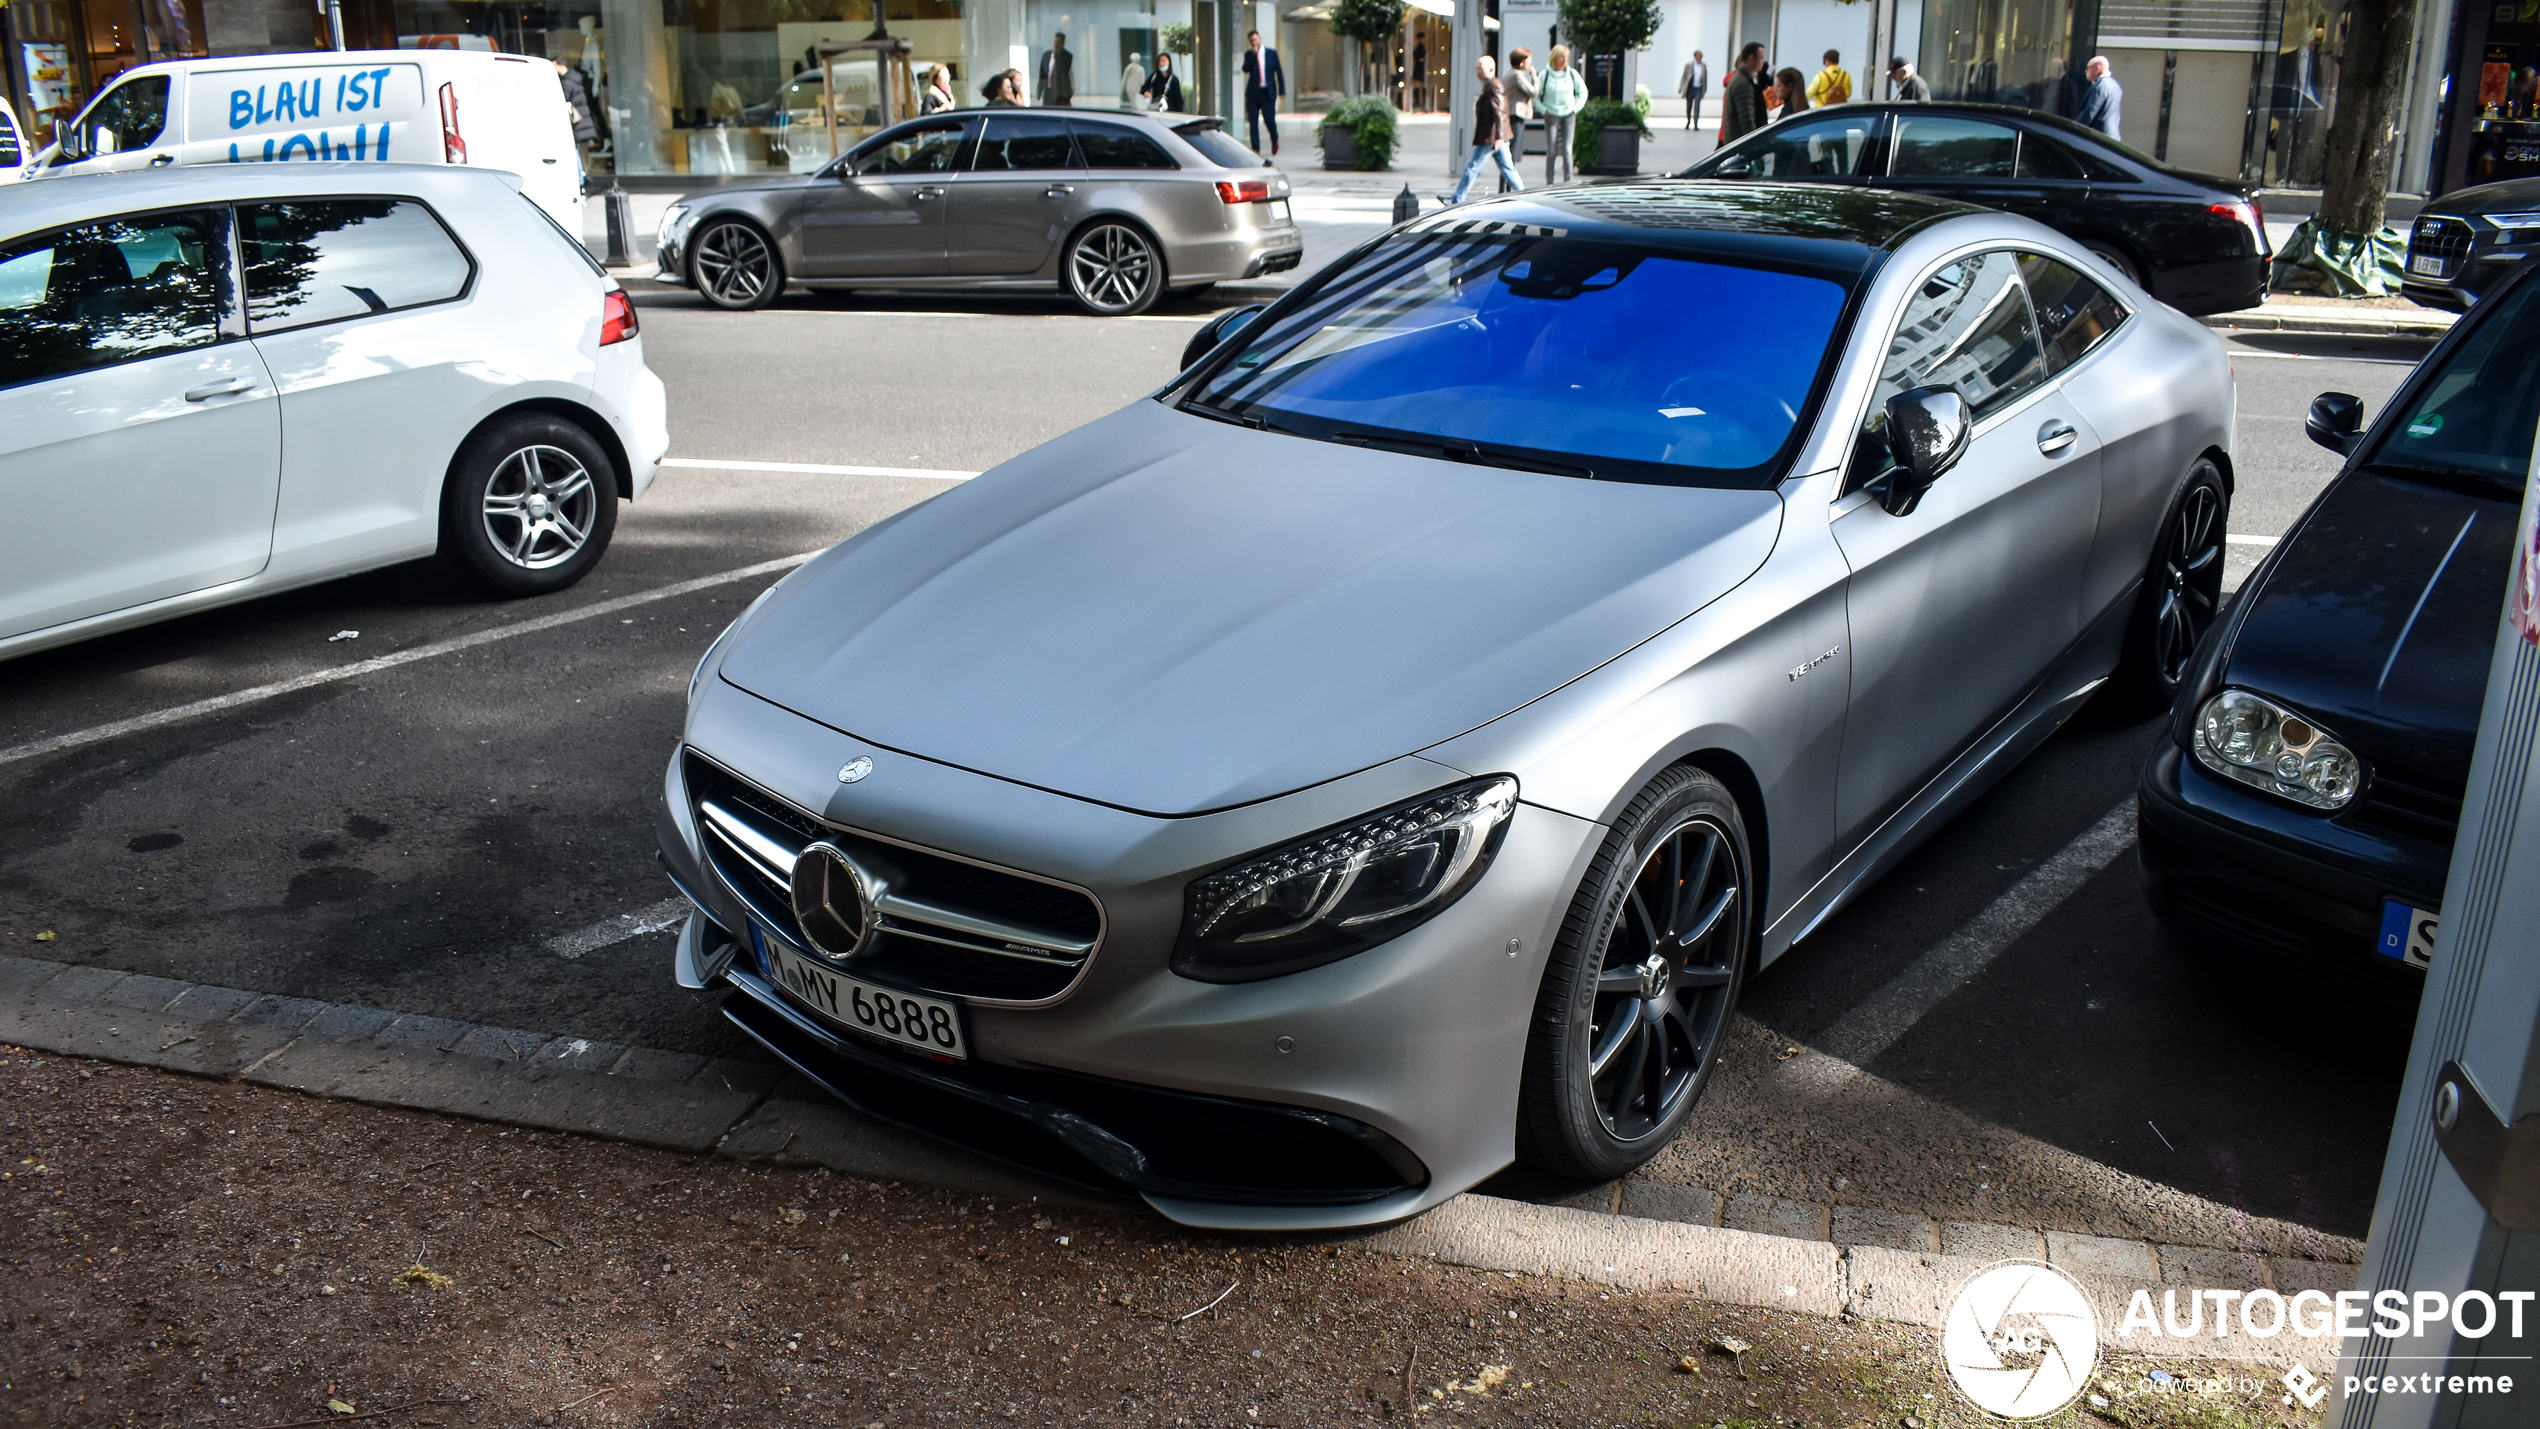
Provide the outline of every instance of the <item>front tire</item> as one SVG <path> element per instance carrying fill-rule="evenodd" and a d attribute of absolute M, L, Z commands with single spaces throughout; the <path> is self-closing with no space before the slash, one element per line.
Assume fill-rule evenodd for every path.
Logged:
<path fill-rule="evenodd" d="M 1156 243 L 1140 229 L 1122 220 L 1105 220 L 1088 226 L 1071 239 L 1062 258 L 1062 277 L 1069 293 L 1090 315 L 1112 317 L 1141 314 L 1153 306 L 1165 289 L 1165 261 Z"/>
<path fill-rule="evenodd" d="M 2165 515 L 2127 635 L 2116 682 L 2125 694 L 2145 708 L 2165 708 L 2174 703 L 2196 648 L 2219 614 L 2230 498 L 2214 461 L 2199 458 Z"/>
<path fill-rule="evenodd" d="M 471 436 L 455 457 L 443 494 L 441 553 L 454 565 L 508 595 L 544 595 L 573 585 L 599 561 L 613 534 L 618 494 L 613 464 L 587 430 L 561 417 L 532 412 L 499 419 Z"/>
<path fill-rule="evenodd" d="M 2086 249 L 2116 270 L 2122 276 L 2139 287 L 2146 287 L 2140 268 L 2124 251 L 2107 242 L 2093 240 L 2085 243 Z"/>
<path fill-rule="evenodd" d="M 1667 771 L 1632 801 L 1606 837 L 1568 912 L 1541 983 L 1530 1032 L 1517 1131 L 1519 1158 L 1551 1174 L 1590 1182 L 1615 1179 L 1650 1159 L 1680 1131 L 1718 1064 L 1746 966 L 1754 901 L 1748 840 L 1736 801 L 1718 780 L 1702 770 L 1680 767 Z"/>
<path fill-rule="evenodd" d="M 770 241 L 753 225 L 736 219 L 709 223 L 693 237 L 689 263 L 692 287 L 711 304 L 728 311 L 749 311 L 765 307 L 781 293 L 785 282 L 782 259 Z"/>

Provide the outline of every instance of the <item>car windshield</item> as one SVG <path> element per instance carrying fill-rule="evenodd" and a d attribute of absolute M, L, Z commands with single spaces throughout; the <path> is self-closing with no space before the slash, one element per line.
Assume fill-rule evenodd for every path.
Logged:
<path fill-rule="evenodd" d="M 1301 435 L 1601 479 L 1677 485 L 1768 486 L 1812 401 L 1844 308 L 1847 286 L 1827 277 L 1740 264 L 1651 244 L 1572 237 L 1563 229 L 1492 223 L 1397 234 L 1376 245 L 1203 376 L 1189 401 L 1196 411 Z"/>
<path fill-rule="evenodd" d="M 2519 494 L 2530 468 L 2536 423 L 2540 423 L 2540 284 L 2525 280 L 2478 310 L 2475 328 L 2422 389 L 2402 421 L 2389 429 L 2372 459 L 2372 465 L 2496 485 Z"/>

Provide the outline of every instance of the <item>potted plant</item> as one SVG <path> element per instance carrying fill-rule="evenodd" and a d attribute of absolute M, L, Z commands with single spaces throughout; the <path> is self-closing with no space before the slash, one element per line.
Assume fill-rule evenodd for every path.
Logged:
<path fill-rule="evenodd" d="M 1590 174 L 1637 174 L 1639 141 L 1650 134 L 1634 105 L 1611 99 L 1592 99 L 1583 106 L 1578 116 L 1574 140 L 1573 163 L 1578 172 Z"/>
<path fill-rule="evenodd" d="M 1396 110 L 1383 95 L 1366 94 L 1340 100 L 1329 109 L 1318 124 L 1318 136 L 1323 146 L 1325 169 L 1381 170 L 1388 168 L 1397 146 Z"/>

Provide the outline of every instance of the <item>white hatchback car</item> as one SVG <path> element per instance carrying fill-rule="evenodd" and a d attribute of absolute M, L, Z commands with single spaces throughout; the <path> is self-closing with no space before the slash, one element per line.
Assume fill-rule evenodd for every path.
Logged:
<path fill-rule="evenodd" d="M 464 168 L 366 164 L 182 167 L 0 189 L 0 658 L 438 552 L 507 594 L 537 594 L 572 585 L 602 557 L 619 501 L 643 493 L 667 447 L 665 388 L 645 363 L 629 298 L 507 175 Z"/>

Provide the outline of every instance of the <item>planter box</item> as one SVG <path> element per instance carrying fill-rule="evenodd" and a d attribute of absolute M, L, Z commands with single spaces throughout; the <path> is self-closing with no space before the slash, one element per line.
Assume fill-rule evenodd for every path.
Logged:
<path fill-rule="evenodd" d="M 1628 175 L 1637 173 L 1640 133 L 1636 127 L 1625 125 L 1607 125 L 1599 130 L 1597 138 L 1598 163 L 1585 171 L 1601 175 Z"/>
<path fill-rule="evenodd" d="M 1323 158 L 1323 167 L 1327 170 L 1358 170 L 1361 166 L 1361 155 L 1352 129 L 1336 124 L 1327 124 L 1321 129 Z"/>

